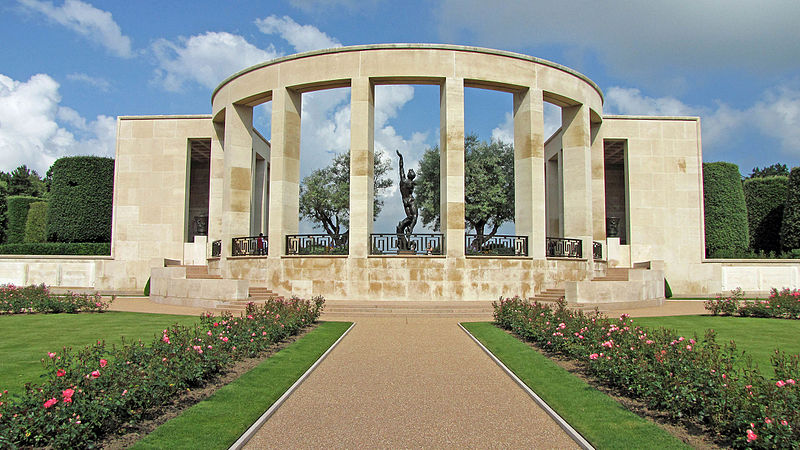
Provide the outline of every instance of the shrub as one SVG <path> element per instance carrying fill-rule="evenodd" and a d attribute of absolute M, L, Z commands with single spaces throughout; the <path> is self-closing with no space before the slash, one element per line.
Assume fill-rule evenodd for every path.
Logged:
<path fill-rule="evenodd" d="M 111 303 L 103 301 L 98 294 L 78 294 L 69 292 L 62 295 L 57 295 L 50 293 L 45 284 L 22 287 L 11 285 L 0 285 L 0 314 L 44 313 L 104 312 Z"/>
<path fill-rule="evenodd" d="M 105 256 L 110 255 L 110 243 L 60 243 L 47 242 L 43 243 L 4 244 L 0 245 L 0 255 L 101 255 Z"/>
<path fill-rule="evenodd" d="M 671 288 L 666 278 L 664 279 L 665 287 L 665 298 L 672 298 L 673 294 L 671 290 Z"/>
<path fill-rule="evenodd" d="M 733 342 L 722 346 L 716 343 L 713 330 L 709 330 L 703 339 L 682 337 L 670 330 L 663 329 L 653 330 L 637 326 L 625 313 L 618 319 L 608 319 L 597 313 L 589 315 L 567 309 L 563 301 L 551 307 L 522 300 L 517 297 L 494 303 L 495 322 L 548 351 L 560 354 L 584 364 L 587 372 L 604 383 L 643 401 L 649 408 L 663 411 L 676 421 L 684 419 L 704 426 L 730 446 L 740 448 L 796 448 L 800 443 L 800 415 L 796 414 L 800 406 L 800 358 L 777 353 L 772 359 L 777 379 L 767 379 L 751 364 L 733 364 L 741 355 Z"/>
<path fill-rule="evenodd" d="M 5 182 L 2 180 L 0 180 L 0 243 L 4 243 L 6 238 L 7 218 L 7 188 Z"/>
<path fill-rule="evenodd" d="M 110 242 L 113 189 L 114 159 L 90 156 L 60 158 L 51 166 L 51 202 L 48 214 L 47 226 L 48 240 L 55 242 Z"/>
<path fill-rule="evenodd" d="M 144 296 L 148 296 L 149 298 L 150 292 L 150 288 L 151 278 L 148 278 L 143 291 Z"/>
<path fill-rule="evenodd" d="M 791 250 L 800 248 L 800 167 L 794 167 L 791 171 L 788 179 L 786 197 L 782 223 L 780 233 L 781 245 L 784 249 Z"/>
<path fill-rule="evenodd" d="M 24 242 L 26 222 L 30 204 L 41 201 L 39 198 L 27 196 L 8 196 L 7 201 L 8 208 L 7 215 L 7 227 L 6 242 L 11 244 Z"/>
<path fill-rule="evenodd" d="M 743 184 L 744 193 L 747 207 L 749 232 L 750 236 L 750 246 L 754 251 L 777 252 L 781 251 L 780 236 L 780 230 L 782 221 L 784 205 L 786 201 L 788 177 L 784 176 L 771 176 L 746 179 Z"/>
<path fill-rule="evenodd" d="M 46 242 L 47 232 L 47 214 L 48 204 L 47 202 L 39 201 L 30 204 L 26 221 L 24 241 L 26 243 L 39 243 Z"/>
<path fill-rule="evenodd" d="M 106 434 L 131 421 L 139 420 L 151 409 L 167 403 L 180 393 L 198 386 L 225 370 L 233 362 L 244 357 L 256 356 L 274 344 L 317 320 L 325 299 L 318 297 L 310 301 L 294 298 L 287 300 L 280 298 L 268 301 L 259 307 L 251 303 L 240 317 L 224 314 L 218 318 L 208 314 L 202 315 L 200 324 L 190 327 L 176 325 L 160 332 L 148 346 L 140 341 L 107 348 L 102 341 L 74 352 L 67 349 L 51 352 L 43 360 L 46 371 L 42 385 L 27 385 L 25 394 L 0 404 L 0 445 L 10 447 L 91 448 Z"/>
<path fill-rule="evenodd" d="M 703 163 L 703 178 L 705 213 L 706 253 L 707 257 L 715 257 L 719 251 L 745 251 L 749 246 L 749 238 L 747 216 L 747 210 L 738 165 L 724 162 Z"/>
<path fill-rule="evenodd" d="M 735 314 L 739 310 L 739 305 L 743 295 L 741 288 L 737 288 L 736 290 L 731 291 L 731 295 L 726 297 L 718 296 L 713 299 L 710 299 L 705 302 L 705 309 L 711 312 L 713 316 L 720 315 L 726 316 Z"/>

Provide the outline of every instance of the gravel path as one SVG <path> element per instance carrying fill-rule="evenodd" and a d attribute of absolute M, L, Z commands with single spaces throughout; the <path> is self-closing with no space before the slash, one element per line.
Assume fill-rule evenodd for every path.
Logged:
<path fill-rule="evenodd" d="M 459 327 L 456 319 L 420 318 L 377 318 L 359 318 L 356 325 L 342 342 L 265 424 L 248 444 L 247 448 L 366 448 L 429 447 L 576 448 L 575 442 L 475 345 Z"/>

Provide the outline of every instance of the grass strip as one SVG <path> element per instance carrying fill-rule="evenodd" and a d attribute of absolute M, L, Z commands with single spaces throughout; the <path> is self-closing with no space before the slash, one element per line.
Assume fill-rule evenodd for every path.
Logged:
<path fill-rule="evenodd" d="M 712 316 L 672 316 L 670 317 L 650 317 L 634 318 L 634 324 L 654 328 L 662 327 L 674 330 L 678 333 L 688 338 L 695 334 L 702 340 L 707 329 L 714 329 L 716 333 L 716 342 L 721 345 L 733 340 L 736 344 L 737 350 L 744 351 L 745 357 L 749 356 L 758 367 L 762 374 L 767 377 L 774 377 L 774 369 L 771 363 L 771 358 L 776 348 L 789 354 L 800 354 L 800 320 L 795 320 L 768 318 L 732 317 Z M 741 358 L 737 363 L 744 364 L 745 360 Z"/>
<path fill-rule="evenodd" d="M 210 397 L 186 410 L 179 416 L 165 423 L 134 445 L 134 449 L 186 448 L 227 449 L 340 337 L 350 326 L 351 322 L 322 322 L 319 326 L 286 348 L 278 352 L 233 382 L 221 388 Z"/>
<path fill-rule="evenodd" d="M 7 389 L 10 394 L 21 393 L 25 382 L 38 382 L 44 371 L 40 360 L 47 357 L 47 353 L 69 347 L 76 349 L 92 344 L 99 340 L 105 340 L 107 344 L 120 344 L 122 336 L 129 342 L 141 339 L 149 344 L 160 331 L 174 324 L 191 325 L 199 321 L 198 316 L 185 316 L 111 311 L 106 313 L 0 315 L 0 391 Z"/>
<path fill-rule="evenodd" d="M 471 333 L 565 420 L 598 449 L 627 448 L 654 449 L 691 448 L 663 429 L 627 410 L 613 399 L 587 384 L 526 344 L 488 322 L 470 322 L 461 324 Z"/>

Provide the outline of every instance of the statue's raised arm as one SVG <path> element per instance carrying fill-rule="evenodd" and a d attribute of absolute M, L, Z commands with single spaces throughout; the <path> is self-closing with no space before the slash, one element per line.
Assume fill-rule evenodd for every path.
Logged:
<path fill-rule="evenodd" d="M 399 150 L 395 150 L 399 158 L 399 167 L 400 179 L 401 181 L 405 180 L 404 166 L 403 162 L 403 158 Z"/>

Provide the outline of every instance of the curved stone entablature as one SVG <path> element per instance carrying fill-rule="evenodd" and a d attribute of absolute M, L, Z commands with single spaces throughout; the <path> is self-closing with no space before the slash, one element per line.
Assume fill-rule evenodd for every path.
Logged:
<path fill-rule="evenodd" d="M 255 105 L 271 100 L 273 89 L 286 88 L 301 92 L 350 86 L 353 78 L 368 78 L 374 84 L 442 84 L 446 78 L 462 79 L 466 87 L 478 87 L 513 92 L 528 89 L 538 89 L 543 92 L 544 100 L 561 106 L 588 105 L 594 122 L 602 117 L 603 95 L 599 87 L 586 76 L 572 69 L 543 59 L 511 52 L 476 47 L 438 44 L 381 44 L 343 47 L 301 53 L 271 60 L 245 69 L 227 78 L 212 93 L 212 115 L 216 116 L 229 104 Z"/>

